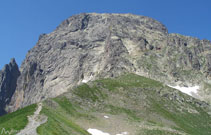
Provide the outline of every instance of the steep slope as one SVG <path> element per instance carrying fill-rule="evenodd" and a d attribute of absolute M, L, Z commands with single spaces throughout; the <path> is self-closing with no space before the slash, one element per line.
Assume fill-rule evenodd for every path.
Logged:
<path fill-rule="evenodd" d="M 104 77 L 114 77 L 123 74 L 127 72 L 134 73 L 161 81 L 167 84 L 189 86 L 196 85 L 200 85 L 200 89 L 197 96 L 202 100 L 210 101 L 211 89 L 209 80 L 211 72 L 210 68 L 211 62 L 210 41 L 197 39 L 176 34 L 168 34 L 167 28 L 162 24 L 157 21 L 145 16 L 139 16 L 128 14 L 101 14 L 91 13 L 89 14 L 81 14 L 73 16 L 63 22 L 51 33 L 41 35 L 37 44 L 28 53 L 20 69 L 21 75 L 18 80 L 18 85 L 9 106 L 7 107 L 9 112 L 17 109 L 40 101 L 51 97 L 55 97 L 65 92 L 67 87 L 73 87 L 83 82 Z"/>
<path fill-rule="evenodd" d="M 46 100 L 43 114 L 49 116 L 49 121 L 37 129 L 40 134 L 50 134 L 54 133 L 61 134 L 85 134 L 78 132 L 78 126 L 85 130 L 92 129 L 96 129 L 108 134 L 113 135 L 121 134 L 138 135 L 162 134 L 163 135 L 183 135 L 187 134 L 194 135 L 209 135 L 211 132 L 211 118 L 208 112 L 210 112 L 210 106 L 204 102 L 202 102 L 169 87 L 159 82 L 143 77 L 132 74 L 127 74 L 114 79 L 103 79 L 88 83 L 89 84 L 83 84 L 74 89 L 70 89 L 69 92 L 52 100 Z M 68 126 L 68 122 L 73 124 Z M 60 125 L 65 125 L 64 128 Z M 67 123 L 64 122 L 65 119 Z"/>
<path fill-rule="evenodd" d="M 15 61 L 15 59 L 11 59 L 10 63 L 5 65 L 3 69 L 1 70 L 0 71 L 0 116 L 6 113 L 6 112 L 5 108 L 7 104 L 9 104 L 12 97 L 16 89 L 17 83 L 16 85 L 17 79 L 20 75 L 20 72 L 17 65 Z"/>
<path fill-rule="evenodd" d="M 26 126 L 28 122 L 27 117 L 28 116 L 32 115 L 35 110 L 36 106 L 35 104 L 28 106 L 15 112 L 8 114 L 5 115 L 0 117 L 0 133 L 3 135 L 13 135 L 17 133 Z"/>
<path fill-rule="evenodd" d="M 28 116 L 28 123 L 25 127 L 25 128 L 18 132 L 16 135 L 37 135 L 37 131 L 36 131 L 38 127 L 42 124 L 43 124 L 47 121 L 47 117 L 43 115 L 40 115 L 40 111 L 42 110 L 42 103 L 39 103 L 37 108 L 33 115 Z"/>
<path fill-rule="evenodd" d="M 132 74 L 126 74 L 119 77 L 111 79 L 102 79 L 87 83 L 85 83 L 75 88 L 71 88 L 64 94 L 52 99 L 49 99 L 43 102 L 43 108 L 40 114 L 47 116 L 48 118 L 47 122 L 40 126 L 37 130 L 38 134 L 43 135 L 61 134 L 64 135 L 88 135 L 88 132 L 95 131 L 106 133 L 110 135 L 186 135 L 211 135 L 211 118 L 210 114 L 211 110 L 210 106 L 206 103 L 200 101 L 167 86 L 163 83 L 140 76 Z M 3 116 L 7 118 L 7 115 Z"/>

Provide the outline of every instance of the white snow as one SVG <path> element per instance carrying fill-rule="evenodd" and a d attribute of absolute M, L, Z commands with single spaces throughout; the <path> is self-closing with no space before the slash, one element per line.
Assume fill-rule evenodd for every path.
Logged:
<path fill-rule="evenodd" d="M 127 135 L 129 133 L 127 132 L 123 132 L 120 134 L 115 134 L 118 135 Z"/>
<path fill-rule="evenodd" d="M 87 83 L 89 81 L 84 79 L 83 78 L 82 83 Z"/>
<path fill-rule="evenodd" d="M 90 76 L 90 77 L 86 79 L 84 78 L 82 81 L 82 83 L 86 83 L 90 81 L 93 77 L 93 75 Z"/>
<path fill-rule="evenodd" d="M 110 117 L 108 116 L 104 116 L 104 118 L 108 119 Z"/>
<path fill-rule="evenodd" d="M 180 91 L 189 95 L 192 96 L 196 95 L 198 92 L 199 86 L 185 87 L 176 86 L 172 86 L 168 85 L 168 86 L 179 90 Z"/>
<path fill-rule="evenodd" d="M 109 133 L 105 133 L 97 129 L 93 129 L 89 128 L 87 131 L 92 135 L 111 135 Z"/>

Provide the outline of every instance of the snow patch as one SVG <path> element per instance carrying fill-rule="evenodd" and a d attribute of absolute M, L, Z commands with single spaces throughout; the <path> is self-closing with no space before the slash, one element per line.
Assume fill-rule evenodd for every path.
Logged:
<path fill-rule="evenodd" d="M 82 83 L 86 83 L 90 81 L 93 77 L 93 75 L 89 76 L 91 77 L 85 79 L 85 77 L 82 81 Z"/>
<path fill-rule="evenodd" d="M 84 80 L 86 79 L 82 80 L 82 83 L 87 83 L 88 81 L 89 80 Z"/>
<path fill-rule="evenodd" d="M 108 116 L 104 116 L 104 118 L 108 119 L 110 117 Z"/>
<path fill-rule="evenodd" d="M 93 129 L 89 128 L 87 131 L 92 135 L 111 135 L 109 133 L 105 133 L 97 129 Z"/>
<path fill-rule="evenodd" d="M 176 86 L 172 86 L 168 85 L 169 87 L 174 88 L 178 90 L 191 96 L 197 95 L 199 87 L 199 86 L 185 87 Z"/>
<path fill-rule="evenodd" d="M 129 133 L 127 132 L 123 132 L 120 134 L 115 134 L 118 135 L 127 135 Z"/>

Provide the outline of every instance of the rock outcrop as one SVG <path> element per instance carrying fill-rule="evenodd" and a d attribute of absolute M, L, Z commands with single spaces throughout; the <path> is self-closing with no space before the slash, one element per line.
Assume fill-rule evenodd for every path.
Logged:
<path fill-rule="evenodd" d="M 168 84 L 174 84 L 191 85 L 196 84 L 211 83 L 209 80 L 211 76 L 211 45 L 210 41 L 184 36 L 177 34 L 169 34 L 167 29 L 164 25 L 157 21 L 148 17 L 129 14 L 98 14 L 92 13 L 90 14 L 81 14 L 73 16 L 63 22 L 51 33 L 41 35 L 37 44 L 28 53 L 20 68 L 21 74 L 18 80 L 18 84 L 14 95 L 8 107 L 9 111 L 13 111 L 19 108 L 48 98 L 57 96 L 67 91 L 67 89 L 86 81 L 104 77 L 114 77 L 126 72 L 130 72 L 155 79 Z M 211 92 L 208 91 L 208 96 Z"/>
<path fill-rule="evenodd" d="M 5 106 L 6 108 L 6 106 L 10 101 L 15 91 L 17 84 L 16 84 L 18 76 L 19 78 L 20 73 L 17 65 L 15 61 L 15 59 L 11 59 L 11 61 L 10 63 L 5 65 L 4 67 L 0 72 L 0 116 L 6 113 Z"/>

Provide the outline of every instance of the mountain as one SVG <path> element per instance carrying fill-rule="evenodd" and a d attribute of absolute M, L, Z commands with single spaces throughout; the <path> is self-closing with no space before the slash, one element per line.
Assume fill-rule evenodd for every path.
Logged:
<path fill-rule="evenodd" d="M 34 104 L 7 115 L 0 117 L 0 131 L 2 126 L 11 133 L 18 133 L 17 135 L 65 135 L 147 135 L 211 135 L 211 107 L 206 103 L 196 99 L 177 90 L 167 86 L 163 83 L 133 74 L 126 74 L 113 78 L 101 79 L 82 84 L 74 88 L 67 89 L 67 92 L 55 98 L 48 99 L 43 102 L 36 105 Z M 29 123 L 27 123 L 27 115 Z"/>
<path fill-rule="evenodd" d="M 11 59 L 10 63 L 5 65 L 3 69 L 1 70 L 0 71 L 0 115 L 2 115 L 6 113 L 4 109 L 5 108 L 7 104 L 9 104 L 12 97 L 16 89 L 17 83 L 16 85 L 17 79 L 20 75 L 20 70 L 19 72 L 18 66 L 15 61 L 15 59 Z"/>
<path fill-rule="evenodd" d="M 146 49 L 150 46 L 148 42 L 154 42 L 153 37 L 161 39 L 167 35 L 167 30 L 162 24 L 150 18 L 141 16 L 118 14 L 81 14 L 69 18 L 56 28 L 56 30 L 49 34 L 42 34 L 39 39 L 38 43 L 28 53 L 20 68 L 21 74 L 18 80 L 17 87 L 8 111 L 13 111 L 17 109 L 40 101 L 51 97 L 55 97 L 67 91 L 67 88 L 75 86 L 79 84 L 83 81 L 93 80 L 97 78 L 117 76 L 126 72 L 139 72 L 141 68 L 137 66 L 138 59 L 134 58 L 136 53 L 138 54 L 142 50 Z M 138 52 L 131 52 L 135 50 Z"/>
<path fill-rule="evenodd" d="M 129 72 L 148 77 L 169 84 L 174 85 L 191 86 L 198 85 L 202 88 L 198 93 L 200 98 L 209 102 L 211 93 L 210 87 L 211 63 L 211 45 L 210 41 L 184 36 L 177 34 L 169 34 L 167 29 L 164 25 L 157 21 L 148 17 L 129 14 L 101 14 L 92 13 L 88 14 L 81 14 L 73 16 L 64 21 L 51 33 L 41 35 L 37 44 L 28 53 L 20 68 L 21 75 L 18 80 L 16 91 L 8 108 L 8 111 L 13 111 L 19 108 L 41 101 L 50 97 L 55 97 L 65 92 L 68 87 L 72 87 L 77 85 L 84 81 L 94 80 L 98 78 L 107 77 L 112 77 Z"/>
<path fill-rule="evenodd" d="M 20 134 L 53 134 L 88 134 L 92 132 L 107 132 L 103 134 L 119 135 L 134 134 L 174 134 L 207 135 L 211 134 L 211 108 L 209 104 L 211 103 L 211 42 L 207 40 L 200 40 L 196 38 L 175 34 L 168 33 L 167 28 L 159 22 L 153 19 L 148 17 L 129 14 L 110 14 L 84 13 L 83 14 L 75 15 L 62 22 L 52 33 L 40 35 L 38 42 L 27 54 L 20 68 L 19 69 L 14 59 L 0 71 L 0 114 L 10 113 L 0 117 L 0 130 L 15 130 Z"/>
<path fill-rule="evenodd" d="M 125 14 L 81 14 L 73 16 L 63 22 L 51 34 L 42 34 L 36 46 L 29 51 L 20 69 L 21 75 L 18 80 L 16 91 L 10 104 L 7 111 L 12 111 L 25 106 L 48 98 L 57 96 L 65 92 L 67 87 L 72 87 L 80 83 L 84 80 L 93 80 L 96 78 L 117 76 L 126 72 L 131 72 L 161 81 L 169 84 L 190 86 L 198 84 L 202 87 L 206 87 L 206 91 L 200 90 L 200 98 L 210 102 L 210 88 L 205 86 L 210 86 L 209 81 L 211 64 L 210 41 L 206 40 L 200 40 L 195 38 L 183 36 L 178 34 L 168 34 L 167 28 L 159 22 L 148 17 Z"/>

